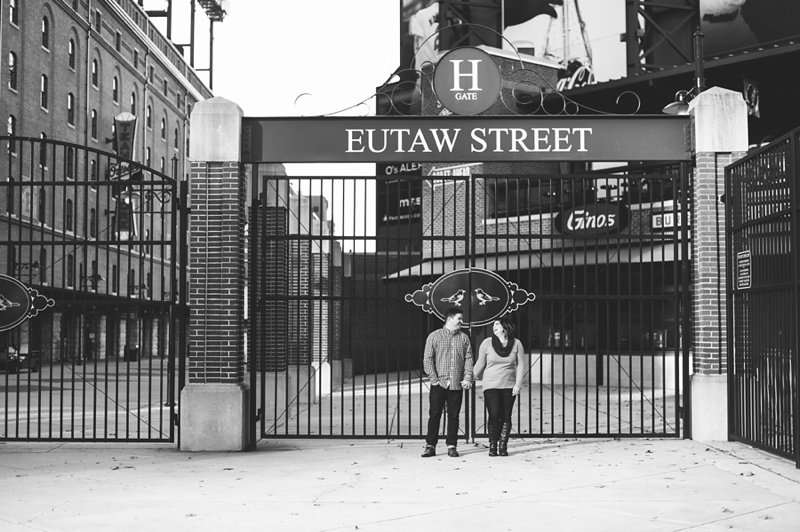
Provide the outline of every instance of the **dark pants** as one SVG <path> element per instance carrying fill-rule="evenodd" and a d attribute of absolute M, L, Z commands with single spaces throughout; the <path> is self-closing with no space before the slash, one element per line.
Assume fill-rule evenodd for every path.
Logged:
<path fill-rule="evenodd" d="M 463 396 L 462 390 L 451 390 L 435 385 L 431 386 L 429 398 L 430 404 L 428 427 L 426 442 L 429 445 L 436 446 L 438 442 L 441 417 L 446 405 L 447 419 L 447 429 L 446 444 L 449 446 L 457 446 L 460 413 Z"/>
<path fill-rule="evenodd" d="M 484 398 L 486 406 L 488 412 L 487 423 L 491 430 L 490 435 L 490 439 L 498 439 L 502 426 L 507 423 L 510 427 L 512 423 L 512 412 L 516 397 L 512 393 L 512 389 L 488 389 L 484 391 Z"/>

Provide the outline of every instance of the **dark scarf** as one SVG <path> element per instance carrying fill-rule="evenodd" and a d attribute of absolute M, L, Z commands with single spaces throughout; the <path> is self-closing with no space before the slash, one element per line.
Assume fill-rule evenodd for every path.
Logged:
<path fill-rule="evenodd" d="M 492 346 L 494 350 L 499 356 L 503 357 L 507 357 L 511 352 L 515 344 L 515 340 L 513 336 L 508 335 L 508 341 L 505 347 L 497 336 L 493 334 L 492 337 Z"/>

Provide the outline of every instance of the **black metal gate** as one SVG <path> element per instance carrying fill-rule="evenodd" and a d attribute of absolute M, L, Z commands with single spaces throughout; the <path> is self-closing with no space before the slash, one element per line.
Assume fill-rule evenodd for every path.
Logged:
<path fill-rule="evenodd" d="M 178 207 L 180 191 L 174 179 L 116 155 L 62 142 L 32 138 L 3 137 L 0 158 L 5 175 L 0 182 L 0 272 L 23 283 L 31 292 L 53 300 L 55 304 L 12 329 L 0 332 L 0 440 L 117 441 L 174 441 L 176 436 L 176 399 L 183 380 L 177 368 L 179 346 L 183 354 L 183 295 L 178 284 L 179 250 L 179 235 L 184 235 L 185 224 L 179 227 Z"/>
<path fill-rule="evenodd" d="M 499 176 L 475 174 L 476 165 L 462 165 L 434 175 L 404 175 L 388 177 L 286 177 L 274 165 L 254 164 L 247 166 L 253 184 L 249 228 L 250 278 L 248 351 L 253 401 L 260 437 L 424 438 L 427 421 L 429 384 L 421 368 L 425 337 L 443 323 L 409 301 L 412 293 L 451 270 L 474 267 L 492 271 L 536 295 L 536 300 L 511 314 L 527 353 L 526 383 L 515 407 L 514 434 L 521 436 L 679 436 L 681 432 L 681 391 L 688 367 L 688 300 L 689 220 L 688 163 L 656 167 L 626 166 L 594 174 Z M 486 435 L 481 389 L 467 394 L 461 423 L 465 438 Z M 491 326 L 470 329 L 474 353 Z"/>
<path fill-rule="evenodd" d="M 800 178 L 800 129 L 781 138 L 726 168 L 728 320 L 729 430 L 731 438 L 794 460 L 800 468 L 800 426 L 798 388 L 800 382 L 798 352 L 798 285 L 800 281 L 798 261 L 798 215 L 800 211 L 796 181 Z"/>

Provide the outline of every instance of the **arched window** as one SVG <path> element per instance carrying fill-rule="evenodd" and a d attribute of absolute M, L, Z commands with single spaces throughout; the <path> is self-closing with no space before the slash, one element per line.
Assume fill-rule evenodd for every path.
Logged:
<path fill-rule="evenodd" d="M 98 63 L 97 59 L 93 59 L 91 67 L 91 75 L 92 83 L 93 87 L 97 88 L 99 80 L 99 72 Z"/>
<path fill-rule="evenodd" d="M 40 249 L 39 258 L 40 268 L 39 272 L 41 284 L 48 284 L 48 278 L 47 271 L 48 273 L 47 251 L 44 247 Z"/>
<path fill-rule="evenodd" d="M 115 75 L 112 81 L 112 98 L 113 102 L 118 103 L 119 101 L 119 81 L 118 79 Z"/>
<path fill-rule="evenodd" d="M 67 99 L 67 119 L 69 125 L 75 125 L 75 98 L 73 93 L 69 93 Z"/>
<path fill-rule="evenodd" d="M 9 115 L 7 125 L 7 134 L 10 136 L 16 136 L 16 119 L 14 115 Z M 8 148 L 8 152 L 11 154 L 16 154 L 16 141 L 9 141 Z"/>
<path fill-rule="evenodd" d="M 17 90 L 18 79 L 17 58 L 16 54 L 13 52 L 9 52 L 8 61 L 9 65 L 8 76 L 9 76 L 8 85 L 10 89 Z"/>
<path fill-rule="evenodd" d="M 15 180 L 13 177 L 9 177 L 8 180 L 9 185 L 7 188 L 7 210 L 8 214 L 15 214 L 15 193 L 14 195 L 15 187 Z"/>
<path fill-rule="evenodd" d="M 75 166 L 76 164 L 75 151 L 73 147 L 66 147 L 66 177 L 69 179 L 75 179 Z"/>
<path fill-rule="evenodd" d="M 166 140 L 166 119 L 162 117 L 161 122 L 161 127 L 160 132 L 161 130 L 161 136 L 162 140 Z"/>
<path fill-rule="evenodd" d="M 151 166 L 151 150 L 148 146 L 146 149 L 146 165 L 149 169 Z"/>
<path fill-rule="evenodd" d="M 162 157 L 160 159 L 160 172 L 163 173 L 164 173 L 165 169 L 165 159 L 166 158 Z"/>
<path fill-rule="evenodd" d="M 71 69 L 75 69 L 76 59 L 76 50 L 75 41 L 72 39 L 70 39 L 68 45 L 68 65 Z"/>
<path fill-rule="evenodd" d="M 92 208 L 89 214 L 89 235 L 92 239 L 97 236 L 97 224 L 96 209 Z"/>
<path fill-rule="evenodd" d="M 173 145 L 175 150 L 178 150 L 179 146 L 179 134 L 177 126 L 174 130 L 174 136 Z"/>
<path fill-rule="evenodd" d="M 41 76 L 40 93 L 40 104 L 42 109 L 48 109 L 48 104 L 49 82 L 48 78 L 45 74 Z"/>
<path fill-rule="evenodd" d="M 19 15 L 18 0 L 10 0 L 9 13 L 11 23 L 18 26 L 19 22 Z"/>
<path fill-rule="evenodd" d="M 67 270 L 66 275 L 67 279 L 66 279 L 68 287 L 74 287 L 75 283 L 75 259 L 73 255 L 67 255 Z"/>
<path fill-rule="evenodd" d="M 47 163 L 47 144 L 41 141 L 39 148 L 39 163 L 41 167 L 46 167 Z M 43 132 L 39 135 L 41 140 L 47 139 L 46 133 Z"/>
<path fill-rule="evenodd" d="M 98 181 L 97 161 L 93 159 L 93 160 L 90 161 L 90 180 L 94 182 L 94 181 Z M 92 185 L 91 184 L 92 188 L 96 188 L 96 185 Z"/>
<path fill-rule="evenodd" d="M 151 106 L 148 105 L 146 109 L 146 126 L 148 129 L 152 129 L 152 111 Z"/>
<path fill-rule="evenodd" d="M 91 137 L 96 140 L 98 137 L 98 124 L 97 111 L 93 109 L 91 112 Z"/>
<path fill-rule="evenodd" d="M 38 209 L 37 218 L 40 223 L 45 224 L 46 222 L 46 214 L 47 208 L 46 195 L 46 191 L 43 187 L 39 189 L 38 200 Z"/>
<path fill-rule="evenodd" d="M 49 50 L 50 30 L 49 19 L 45 16 L 42 20 L 42 47 Z"/>
<path fill-rule="evenodd" d="M 137 115 L 136 100 L 136 93 L 132 91 L 130 101 L 130 112 L 135 116 Z"/>
<path fill-rule="evenodd" d="M 66 203 L 65 220 L 65 231 L 74 231 L 74 208 L 72 199 L 67 199 Z"/>

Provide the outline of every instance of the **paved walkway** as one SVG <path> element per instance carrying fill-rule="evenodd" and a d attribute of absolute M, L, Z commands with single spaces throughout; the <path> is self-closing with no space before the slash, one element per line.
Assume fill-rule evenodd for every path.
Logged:
<path fill-rule="evenodd" d="M 122 444 L 0 443 L 0 532 L 59 531 L 218 531 L 238 528 L 277 531 L 383 531 L 444 530 L 487 531 L 522 530 L 573 531 L 797 531 L 800 521 L 800 472 L 793 463 L 736 443 L 719 442 L 712 444 L 680 440 L 512 440 L 510 457 L 488 458 L 483 442 L 460 446 L 461 458 L 449 458 L 440 444 L 440 457 L 421 459 L 422 441 L 325 440 L 266 440 L 250 453 L 182 453 L 172 445 Z"/>

